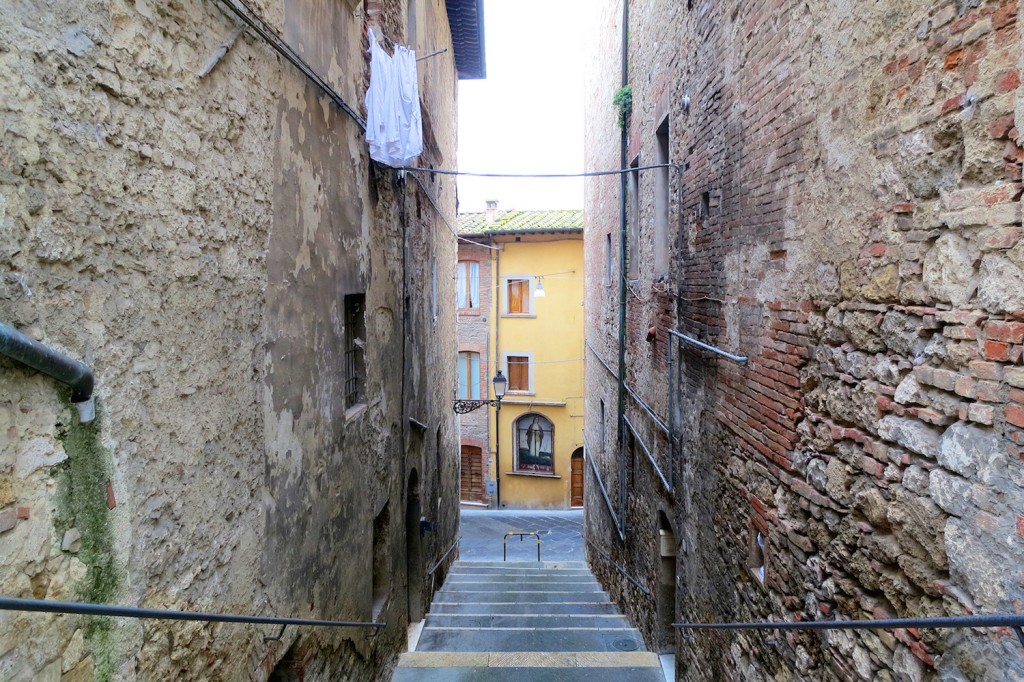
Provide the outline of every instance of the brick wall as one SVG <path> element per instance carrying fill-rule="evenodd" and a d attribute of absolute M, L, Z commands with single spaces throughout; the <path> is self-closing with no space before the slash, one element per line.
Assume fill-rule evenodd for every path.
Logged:
<path fill-rule="evenodd" d="M 845 7 L 782 1 L 630 4 L 629 72 L 635 108 L 628 129 L 629 158 L 654 163 L 657 126 L 669 115 L 671 160 L 681 167 L 670 176 L 671 268 L 667 281 L 653 272 L 654 179 L 641 172 L 639 276 L 627 292 L 626 381 L 678 436 L 671 493 L 660 483 L 643 454 L 592 452 L 618 511 L 620 489 L 626 489 L 626 540 L 619 540 L 604 502 L 588 477 L 587 537 L 596 544 L 588 557 L 612 592 L 636 602 L 629 610 L 652 644 L 665 635 L 655 618 L 657 509 L 666 514 L 679 538 L 676 619 L 702 621 L 889 617 L 1021 611 L 1022 605 L 1022 418 L 1020 377 L 1024 289 L 1024 260 L 1021 256 L 1020 37 L 1018 3 L 996 0 Z M 683 679 L 756 679 L 790 670 L 805 679 L 923 679 L 932 674 L 991 680 L 1024 674 L 1024 658 L 1010 632 L 907 631 L 785 635 L 696 633 L 676 650 Z M 617 167 L 619 138 L 609 95 L 618 85 L 617 19 L 622 5 L 604 2 L 590 56 L 587 149 L 588 167 Z M 587 269 L 592 282 L 601 277 L 605 232 L 618 245 L 618 182 L 601 177 L 587 185 Z M 587 298 L 588 340 L 616 370 L 619 300 L 593 292 Z M 669 467 L 668 443 L 632 397 L 625 409 L 664 472 Z M 751 359 L 739 364 L 683 344 L 668 374 L 668 327 Z M 596 362 L 587 364 L 588 395 L 616 396 L 615 379 Z M 765 544 L 765 580 L 757 575 L 752 547 L 759 532 Z M 596 399 L 587 401 L 588 441 L 597 440 Z M 658 330 L 653 344 L 644 339 L 651 324 Z"/>

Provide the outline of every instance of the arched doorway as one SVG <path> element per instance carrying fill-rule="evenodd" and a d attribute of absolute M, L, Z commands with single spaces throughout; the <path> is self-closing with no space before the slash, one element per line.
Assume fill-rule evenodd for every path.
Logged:
<path fill-rule="evenodd" d="M 584 465 L 583 448 L 579 448 L 573 452 L 571 458 L 570 507 L 582 507 L 584 504 Z"/>
<path fill-rule="evenodd" d="M 664 511 L 659 511 L 659 543 L 658 550 L 660 561 L 657 601 L 658 645 L 660 653 L 675 653 L 676 632 L 672 625 L 675 621 L 676 611 L 676 567 L 679 542 Z"/>
<path fill-rule="evenodd" d="M 424 573 L 422 554 L 422 540 L 420 530 L 421 507 L 419 489 L 418 472 L 413 468 L 409 478 L 406 501 L 406 520 L 407 593 L 409 622 L 413 623 L 422 619 L 424 615 L 423 593 Z"/>

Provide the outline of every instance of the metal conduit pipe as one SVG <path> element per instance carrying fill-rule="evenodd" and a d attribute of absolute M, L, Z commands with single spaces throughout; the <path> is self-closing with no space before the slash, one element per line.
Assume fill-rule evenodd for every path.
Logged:
<path fill-rule="evenodd" d="M 72 387 L 71 400 L 78 410 L 81 422 L 86 423 L 91 422 L 95 417 L 95 406 L 93 398 L 94 378 L 91 369 L 83 363 L 48 347 L 5 324 L 0 322 L 0 353 Z"/>
<path fill-rule="evenodd" d="M 686 342 L 703 349 L 717 354 L 739 363 L 744 363 L 748 361 L 749 357 L 735 355 L 718 348 L 702 342 L 672 329 L 668 329 L 669 333 Z"/>
<path fill-rule="evenodd" d="M 626 395 L 626 365 L 627 281 L 627 173 L 620 174 L 619 239 L 620 252 L 618 277 L 619 281 L 618 375 L 618 389 L 617 442 L 619 453 L 620 529 L 625 528 L 627 507 L 626 458 L 623 446 L 625 426 L 624 422 Z M 629 83 L 628 57 L 629 53 L 629 0 L 622 0 L 621 55 L 621 87 L 626 87 Z M 620 130 L 620 169 L 628 170 L 628 131 L 625 123 Z"/>
<path fill-rule="evenodd" d="M 650 406 L 630 387 L 627 384 L 625 387 L 627 392 L 648 415 L 656 425 L 661 430 L 667 435 L 669 435 L 670 431 L 667 425 L 655 414 Z"/>

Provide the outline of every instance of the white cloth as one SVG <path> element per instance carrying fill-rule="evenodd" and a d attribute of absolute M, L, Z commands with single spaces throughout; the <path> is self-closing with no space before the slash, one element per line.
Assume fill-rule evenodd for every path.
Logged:
<path fill-rule="evenodd" d="M 392 167 L 409 166 L 422 151 L 422 122 L 418 92 L 418 82 L 415 52 L 402 46 L 396 46 L 393 57 L 379 45 L 371 30 L 369 37 L 371 58 L 370 67 L 370 82 L 366 95 L 367 123 L 366 136 L 371 156 L 374 160 Z"/>

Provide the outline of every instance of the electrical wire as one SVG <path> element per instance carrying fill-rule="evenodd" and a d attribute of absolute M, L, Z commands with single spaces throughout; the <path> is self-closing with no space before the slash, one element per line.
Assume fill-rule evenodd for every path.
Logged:
<path fill-rule="evenodd" d="M 410 172 L 425 172 L 435 174 L 487 178 L 549 179 L 560 178 L 594 177 L 612 175 L 620 175 L 629 172 L 665 168 L 673 168 L 682 172 L 682 166 L 675 164 L 657 164 L 654 165 L 597 171 L 588 171 L 577 173 L 527 173 L 523 174 L 505 173 L 483 173 L 455 170 L 412 167 L 403 167 L 395 169 Z"/>

